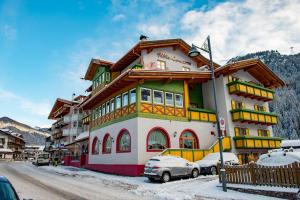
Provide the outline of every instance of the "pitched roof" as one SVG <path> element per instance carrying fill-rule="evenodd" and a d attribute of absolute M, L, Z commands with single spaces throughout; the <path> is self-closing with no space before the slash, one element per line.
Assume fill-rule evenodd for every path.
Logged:
<path fill-rule="evenodd" d="M 84 78 L 86 80 L 92 80 L 92 79 L 95 74 L 98 67 L 103 65 L 104 66 L 109 66 L 109 67 L 113 65 L 113 63 L 108 61 L 97 59 L 93 59 L 95 58 L 91 59 L 90 63 Z"/>
<path fill-rule="evenodd" d="M 247 59 L 249 60 L 244 60 L 232 63 L 230 63 L 218 68 L 215 70 L 216 76 L 218 76 L 222 74 L 225 75 L 231 74 L 241 70 L 247 71 L 250 74 L 266 87 L 269 88 L 273 88 L 280 87 L 285 85 L 284 81 L 280 78 L 266 65 L 260 60 L 258 59 Z"/>
<path fill-rule="evenodd" d="M 167 39 L 165 40 L 141 41 L 139 42 L 133 47 L 120 59 L 114 64 L 111 66 L 111 70 L 114 71 L 118 71 L 123 69 L 126 67 L 140 56 L 142 50 L 146 49 L 149 52 L 151 52 L 153 48 L 169 47 L 173 47 L 174 49 L 179 48 L 186 54 L 188 55 L 189 50 L 191 46 L 187 44 L 184 40 L 180 39 Z M 197 62 L 198 66 L 209 65 L 209 60 L 203 56 L 201 55 L 200 55 L 192 59 L 196 62 Z M 219 65 L 215 63 L 214 64 L 215 67 L 219 67 Z"/>
<path fill-rule="evenodd" d="M 71 106 L 79 103 L 77 102 L 71 101 L 59 98 L 57 98 L 54 104 L 48 117 L 48 119 L 55 119 L 60 116 L 63 116 L 69 112 Z"/>

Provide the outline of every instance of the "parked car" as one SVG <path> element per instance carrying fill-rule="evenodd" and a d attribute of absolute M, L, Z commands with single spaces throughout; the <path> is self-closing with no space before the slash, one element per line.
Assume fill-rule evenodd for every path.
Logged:
<path fill-rule="evenodd" d="M 19 198 L 15 190 L 12 185 L 6 177 L 2 176 L 0 176 L 0 199 L 3 200 L 19 200 Z"/>
<path fill-rule="evenodd" d="M 299 151 L 295 151 L 292 149 L 286 149 L 284 150 L 280 150 L 272 151 L 266 154 L 261 155 L 257 161 L 257 164 L 265 166 L 278 166 L 291 164 L 295 162 L 300 162 L 300 153 Z"/>
<path fill-rule="evenodd" d="M 203 159 L 196 162 L 200 167 L 200 174 L 210 174 L 215 175 L 218 173 L 217 168 L 218 163 L 220 163 L 220 153 L 218 152 L 216 153 L 211 153 L 204 157 Z M 224 152 L 223 155 L 224 164 L 227 165 L 239 165 L 240 163 L 236 155 L 233 153 Z"/>
<path fill-rule="evenodd" d="M 163 182 L 167 182 L 174 178 L 189 177 L 194 178 L 198 177 L 200 170 L 199 165 L 195 163 L 191 162 L 180 157 L 170 156 L 156 156 L 152 158 L 146 163 L 144 170 L 144 175 L 146 178 L 147 176 L 150 181 L 160 180 Z"/>
<path fill-rule="evenodd" d="M 33 164 L 38 166 L 41 165 L 49 165 L 50 161 L 50 154 L 45 152 L 35 155 L 35 157 L 32 162 Z"/>

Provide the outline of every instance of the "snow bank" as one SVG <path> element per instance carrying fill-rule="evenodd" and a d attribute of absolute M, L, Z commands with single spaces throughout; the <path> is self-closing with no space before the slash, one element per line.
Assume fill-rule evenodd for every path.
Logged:
<path fill-rule="evenodd" d="M 114 184 L 122 186 L 126 185 L 127 188 L 133 193 L 142 196 L 147 197 L 151 197 L 151 199 L 174 200 L 184 200 L 212 198 L 217 199 L 247 199 L 266 200 L 271 198 L 259 195 L 247 194 L 235 191 L 228 190 L 228 192 L 223 192 L 218 181 L 218 176 L 201 176 L 195 179 L 187 179 L 169 182 L 170 183 L 155 183 L 149 182 L 147 178 L 143 177 L 129 177 L 107 174 L 87 170 L 68 166 L 60 166 L 56 167 L 50 166 L 44 166 L 38 168 L 53 173 L 57 173 L 63 175 L 74 176 L 78 176 L 82 178 L 98 179 L 103 180 L 109 184 Z"/>

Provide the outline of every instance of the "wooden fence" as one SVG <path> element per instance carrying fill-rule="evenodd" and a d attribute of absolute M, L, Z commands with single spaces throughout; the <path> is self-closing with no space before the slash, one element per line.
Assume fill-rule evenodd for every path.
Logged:
<path fill-rule="evenodd" d="M 295 163 L 283 166 L 263 166 L 252 163 L 246 165 L 236 166 L 225 166 L 226 177 L 227 183 L 242 184 L 260 185 L 271 186 L 275 186 L 295 188 L 300 188 L 300 163 L 295 162 Z M 220 180 L 221 182 L 221 176 L 219 176 Z"/>

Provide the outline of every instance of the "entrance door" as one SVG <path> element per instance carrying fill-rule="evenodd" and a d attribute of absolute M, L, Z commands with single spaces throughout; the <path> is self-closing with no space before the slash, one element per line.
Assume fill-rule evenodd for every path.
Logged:
<path fill-rule="evenodd" d="M 183 133 L 180 138 L 180 148 L 197 149 L 198 147 L 198 143 L 197 138 L 194 133 L 190 132 L 191 131 L 187 131 Z"/>

